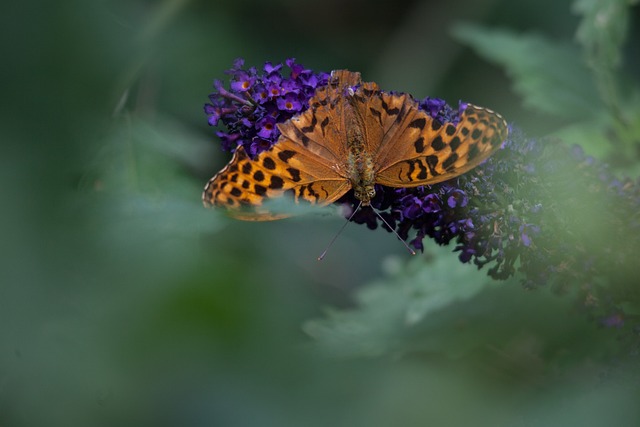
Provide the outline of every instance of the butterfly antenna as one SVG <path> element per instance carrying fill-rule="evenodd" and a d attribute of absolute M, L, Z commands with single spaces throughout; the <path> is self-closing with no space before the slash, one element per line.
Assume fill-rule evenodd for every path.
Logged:
<path fill-rule="evenodd" d="M 318 261 L 324 260 L 323 259 L 332 245 L 336 240 L 349 223 L 359 209 L 360 209 L 362 203 L 360 200 L 360 202 L 353 212 L 335 235 L 322 253 L 317 259 L 318 259 Z"/>
<path fill-rule="evenodd" d="M 416 255 L 416 252 L 406 243 L 404 239 L 401 238 L 394 228 L 389 225 L 382 215 L 379 214 L 377 210 L 372 207 L 372 209 L 375 213 L 382 221 L 398 238 L 404 245 L 411 255 Z"/>

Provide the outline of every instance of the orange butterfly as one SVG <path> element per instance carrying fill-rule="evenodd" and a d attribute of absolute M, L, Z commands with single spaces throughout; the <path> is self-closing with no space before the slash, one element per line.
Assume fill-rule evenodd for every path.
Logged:
<path fill-rule="evenodd" d="M 441 182 L 458 176 L 477 166 L 499 148 L 508 135 L 507 125 L 502 116 L 488 109 L 469 104 L 461 114 L 458 125 L 440 122 L 418 108 L 418 103 L 408 94 L 392 94 L 381 91 L 375 83 L 369 82 L 362 83 L 359 73 L 343 70 L 333 71 L 327 85 L 316 90 L 306 111 L 277 126 L 282 135 L 273 147 L 251 159 L 241 146 L 237 148 L 231 162 L 208 182 L 202 196 L 205 206 L 218 206 L 227 208 L 232 216 L 244 220 L 272 220 L 286 217 L 292 214 L 271 212 L 262 204 L 266 200 L 289 194 L 297 202 L 303 200 L 312 204 L 328 205 L 353 189 L 355 197 L 365 206 L 369 205 L 376 192 L 375 183 L 392 187 L 413 187 Z"/>

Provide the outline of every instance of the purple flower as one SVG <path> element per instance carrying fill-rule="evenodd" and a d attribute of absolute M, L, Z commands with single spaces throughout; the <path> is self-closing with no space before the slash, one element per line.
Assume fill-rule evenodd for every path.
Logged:
<path fill-rule="evenodd" d="M 231 134 L 220 131 L 216 132 L 216 134 L 220 139 L 222 144 L 222 148 L 227 151 L 231 151 L 235 149 L 240 141 L 240 134 L 234 133 Z"/>
<path fill-rule="evenodd" d="M 297 78 L 302 71 L 304 71 L 304 67 L 300 64 L 295 63 L 295 58 L 290 58 L 285 61 L 285 62 L 287 66 L 291 69 L 291 78 L 293 79 L 297 79 Z"/>
<path fill-rule="evenodd" d="M 272 99 L 277 99 L 282 95 L 284 91 L 282 87 L 281 87 L 279 83 L 273 83 L 268 86 L 267 91 L 268 96 Z"/>
<path fill-rule="evenodd" d="M 458 123 L 460 113 L 466 109 L 467 104 L 462 102 L 459 103 L 459 108 L 456 110 L 452 109 L 444 100 L 437 98 L 427 97 L 420 101 L 419 102 L 419 108 L 425 111 L 428 115 L 442 123 L 446 123 L 450 122 L 454 124 Z"/>
<path fill-rule="evenodd" d="M 255 76 L 243 71 L 239 71 L 234 74 L 233 80 L 231 82 L 231 89 L 236 92 L 246 92 L 250 90 L 253 86 L 256 80 Z"/>
<path fill-rule="evenodd" d="M 540 232 L 540 227 L 536 225 L 530 224 L 522 224 L 519 228 L 521 241 L 523 245 L 527 247 L 531 246 L 532 242 L 532 237 Z"/>
<path fill-rule="evenodd" d="M 448 193 L 447 198 L 447 203 L 450 208 L 461 207 L 465 207 L 468 203 L 468 197 L 463 191 L 458 189 L 454 189 Z"/>
<path fill-rule="evenodd" d="M 210 126 L 217 126 L 219 121 L 223 115 L 223 111 L 221 107 L 216 105 L 210 104 L 205 104 L 204 109 L 205 114 L 209 115 L 208 122 Z"/>
<path fill-rule="evenodd" d="M 278 109 L 291 113 L 296 113 L 302 111 L 302 103 L 299 101 L 297 96 L 293 93 L 289 93 L 283 97 L 278 98 L 276 102 Z"/>
<path fill-rule="evenodd" d="M 275 118 L 269 115 L 265 116 L 256 123 L 256 127 L 258 130 L 257 134 L 260 138 L 264 139 L 269 140 L 276 136 L 277 131 L 276 122 Z"/>
<path fill-rule="evenodd" d="M 270 140 L 256 137 L 252 139 L 249 147 L 248 154 L 253 157 L 254 157 L 260 153 L 267 150 L 271 147 L 272 143 Z"/>
<path fill-rule="evenodd" d="M 252 88 L 251 95 L 252 99 L 256 102 L 260 104 L 263 104 L 269 100 L 269 95 L 270 97 L 269 90 L 262 84 L 257 84 Z"/>
<path fill-rule="evenodd" d="M 306 69 L 291 58 L 285 62 L 290 72 L 286 73 L 282 64 L 265 63 L 260 74 L 254 67 L 244 69 L 244 60 L 236 58 L 232 68 L 225 72 L 231 76 L 230 89 L 226 89 L 220 80 L 214 80 L 214 91 L 209 97 L 210 103 L 205 104 L 204 109 L 210 125 L 216 127 L 220 125 L 226 127 L 226 131 L 219 130 L 217 133 L 225 150 L 232 151 L 239 145 L 243 145 L 247 153 L 252 157 L 261 152 L 268 149 L 278 140 L 279 132 L 276 125 L 287 120 L 308 107 L 308 102 L 316 87 L 326 85 L 329 75 L 321 72 L 317 73 Z"/>
<path fill-rule="evenodd" d="M 282 68 L 282 64 L 278 64 L 274 66 L 271 62 L 265 62 L 265 64 L 263 68 L 264 72 L 268 75 L 274 74 L 278 74 Z"/>
<path fill-rule="evenodd" d="M 298 79 L 286 79 L 281 82 L 280 87 L 281 92 L 285 94 L 300 94 L 303 90 L 303 86 Z"/>

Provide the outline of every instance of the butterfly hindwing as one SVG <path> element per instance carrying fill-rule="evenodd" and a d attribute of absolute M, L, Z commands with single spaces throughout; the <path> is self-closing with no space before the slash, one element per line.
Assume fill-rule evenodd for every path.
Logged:
<path fill-rule="evenodd" d="M 290 141 L 283 139 L 270 150 L 259 154 L 255 159 L 251 160 L 242 147 L 238 147 L 230 163 L 211 179 L 206 186 L 203 195 L 203 201 L 206 206 L 218 206 L 227 208 L 232 216 L 245 220 L 273 220 L 291 216 L 284 213 L 273 214 L 263 206 L 266 200 L 277 198 L 287 194 L 297 202 L 302 200 L 314 204 L 326 205 L 334 201 L 349 190 L 350 186 L 348 181 L 318 161 L 313 153 L 306 152 Z"/>

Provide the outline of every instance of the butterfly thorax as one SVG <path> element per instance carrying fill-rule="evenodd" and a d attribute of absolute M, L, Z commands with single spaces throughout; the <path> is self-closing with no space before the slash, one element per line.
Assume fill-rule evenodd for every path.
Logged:
<path fill-rule="evenodd" d="M 374 185 L 375 181 L 374 164 L 371 154 L 366 150 L 365 139 L 364 122 L 355 109 L 351 108 L 347 108 L 345 112 L 346 136 L 348 154 L 347 165 L 349 178 L 356 198 L 361 201 L 363 206 L 369 206 L 371 199 L 376 195 Z"/>

